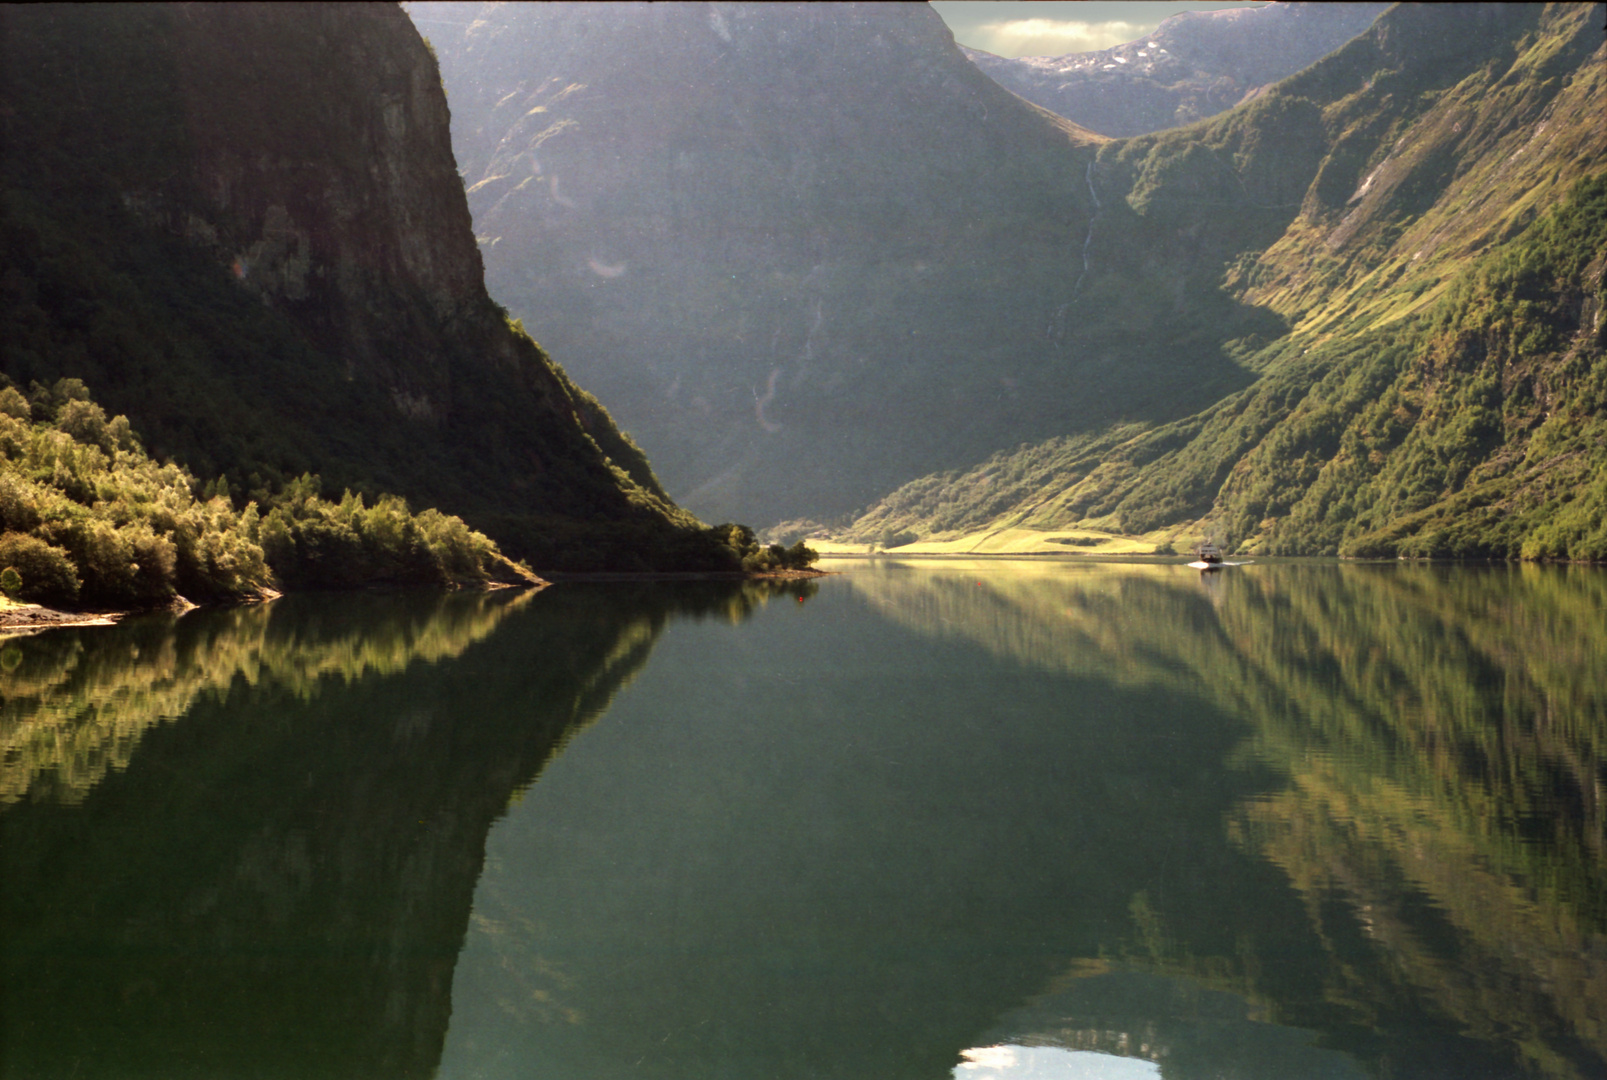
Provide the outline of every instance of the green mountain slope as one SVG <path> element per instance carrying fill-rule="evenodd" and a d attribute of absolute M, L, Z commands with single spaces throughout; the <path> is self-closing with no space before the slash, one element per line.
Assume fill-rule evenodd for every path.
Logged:
<path fill-rule="evenodd" d="M 489 298 L 449 143 L 447 110 L 434 60 L 401 10 L 370 5 L 186 5 L 6 6 L 0 13 L 0 370 L 22 385 L 78 377 L 110 412 L 126 414 L 157 457 L 178 459 L 203 477 L 222 473 L 238 503 L 312 470 L 333 486 L 392 493 L 463 516 L 516 555 L 549 567 L 727 566 L 730 553 L 664 495 L 640 451 Z"/>
<path fill-rule="evenodd" d="M 1607 558 L 1604 417 L 1603 269 L 1607 262 L 1607 125 L 1602 124 L 1604 62 L 1601 5 L 1457 6 L 1402 5 L 1385 14 L 1369 33 L 1255 101 L 1207 124 L 1111 144 L 1099 153 L 1108 247 L 1171 265 L 1183 291 L 1220 293 L 1283 324 L 1277 334 L 1240 339 L 1238 356 L 1259 379 L 1181 422 L 1132 424 L 1021 446 L 967 470 L 925 477 L 893 493 L 859 519 L 846 536 L 861 541 L 904 530 L 928 537 L 1021 525 L 1047 529 L 1077 524 L 1188 542 L 1209 531 L 1243 552 Z M 1089 293 L 1128 287 L 1119 270 L 1089 283 Z"/>

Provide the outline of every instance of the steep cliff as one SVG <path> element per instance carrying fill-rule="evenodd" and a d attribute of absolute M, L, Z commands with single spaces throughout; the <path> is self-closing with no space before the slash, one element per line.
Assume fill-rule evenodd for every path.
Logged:
<path fill-rule="evenodd" d="M 1153 34 L 1104 50 L 1058 56 L 1007 58 L 964 47 L 964 54 L 1001 85 L 1029 101 L 1105 135 L 1124 137 L 1185 125 L 1220 113 L 1321 58 L 1362 32 L 1390 5 L 1383 3 L 1313 3 L 1296 1 L 1251 8 L 1185 11 L 1163 20 Z"/>
<path fill-rule="evenodd" d="M 545 564 L 670 565 L 707 556 L 695 522 L 665 498 L 641 454 L 489 298 L 448 136 L 449 115 L 433 57 L 400 9 L 373 5 L 175 5 L 19 6 L 0 9 L 0 103 L 4 196 L 0 306 L 7 327 L 0 368 L 20 381 L 81 377 L 112 411 L 127 413 L 158 454 L 177 456 L 203 474 L 223 471 L 240 497 L 310 469 L 332 483 L 393 492 L 460 514 L 519 554 Z"/>
<path fill-rule="evenodd" d="M 1344 49 L 1211 123 L 1107 145 L 1096 164 L 1110 242 L 1149 261 L 1193 268 L 1181 287 L 1219 292 L 1275 317 L 1279 332 L 1240 340 L 1239 355 L 1258 381 L 1173 424 L 1136 423 L 1020 447 L 964 471 L 925 478 L 888 497 L 862 519 L 851 535 L 966 533 L 1015 525 L 1054 529 L 1074 523 L 1189 543 L 1206 531 L 1252 553 L 1607 558 L 1606 342 L 1601 317 L 1607 249 L 1607 127 L 1600 120 L 1606 88 L 1602 5 L 1398 5 Z M 1090 281 L 1089 292 L 1129 291 L 1128 278 L 1110 272 Z"/>

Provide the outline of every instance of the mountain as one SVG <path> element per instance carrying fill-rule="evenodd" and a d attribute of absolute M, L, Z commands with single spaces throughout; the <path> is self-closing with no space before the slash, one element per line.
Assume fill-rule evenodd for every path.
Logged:
<path fill-rule="evenodd" d="M 407 8 L 437 52 L 453 111 L 453 138 L 492 292 L 571 368 L 645 448 L 669 491 L 702 516 L 764 520 L 844 513 L 931 469 L 955 467 L 1022 438 L 1090 428 L 1126 415 L 1172 420 L 1193 411 L 1201 383 L 1227 390 L 1247 381 L 1221 348 L 1250 314 L 1215 296 L 1141 314 L 1150 333 L 1119 370 L 1108 362 L 1129 330 L 1087 318 L 1085 243 L 1099 208 L 1086 176 L 1102 139 L 1005 91 L 965 59 L 927 4 L 411 4 Z M 1172 285 L 1172 269 L 1156 266 L 1123 308 Z M 1190 356 L 1193 369 L 1180 377 L 1175 356 Z"/>
<path fill-rule="evenodd" d="M 111 413 L 126 413 L 155 455 L 222 478 L 237 505 L 315 470 L 328 482 L 441 506 L 540 566 L 735 566 L 742 535 L 701 529 L 665 492 L 712 516 L 826 517 L 889 495 L 844 535 L 939 538 L 1012 526 L 1118 531 L 1172 544 L 1211 530 L 1247 552 L 1584 556 L 1602 553 L 1602 145 L 1599 5 L 1396 6 L 1341 50 L 1217 118 L 1112 142 L 1020 100 L 979 73 L 925 5 L 526 5 L 413 9 L 435 38 L 456 111 L 457 176 L 432 52 L 396 9 L 359 7 L 0 8 L 0 320 L 0 372 L 23 384 L 79 377 Z M 494 292 L 570 362 L 651 449 L 669 483 L 660 487 L 641 452 L 484 292 L 480 260 Z"/>
<path fill-rule="evenodd" d="M 991 78 L 1025 99 L 1107 136 L 1126 137 L 1184 125 L 1218 114 L 1304 68 L 1364 31 L 1390 4 L 1288 2 L 1261 7 L 1182 12 L 1164 19 L 1151 35 L 1107 49 L 1061 56 L 1006 58 L 963 46 L 961 51 Z"/>
<path fill-rule="evenodd" d="M 203 478 L 220 473 L 238 503 L 313 470 L 332 486 L 396 494 L 461 515 L 517 556 L 548 566 L 724 566 L 729 554 L 663 493 L 642 454 L 486 294 L 481 261 L 448 138 L 449 115 L 434 59 L 402 11 L 383 5 L 7 5 L 0 12 L 0 293 L 0 371 L 22 385 L 78 377 L 110 412 L 126 413 L 155 455 L 180 460 Z"/>
<path fill-rule="evenodd" d="M 1191 543 L 1208 532 L 1245 553 L 1607 558 L 1607 338 L 1602 321 L 1607 243 L 1607 129 L 1601 122 L 1607 55 L 1602 43 L 1603 5 L 1547 5 L 1400 5 L 1339 51 L 1214 121 L 1101 146 L 1093 172 L 1105 212 L 1096 225 L 1088 293 L 1126 285 L 1104 260 L 1145 245 L 1147 259 L 1196 267 L 1182 287 L 1213 292 L 1267 315 L 1277 332 L 1236 342 L 1250 386 L 1202 400 L 1194 416 L 1162 425 L 1143 420 L 1021 445 L 964 470 L 932 474 L 887 496 L 846 533 L 856 541 L 903 532 L 929 538 L 999 530 L 1081 527 L 1147 535 L 1154 543 Z M 1278 146 L 1272 170 L 1256 176 L 1254 148 Z"/>

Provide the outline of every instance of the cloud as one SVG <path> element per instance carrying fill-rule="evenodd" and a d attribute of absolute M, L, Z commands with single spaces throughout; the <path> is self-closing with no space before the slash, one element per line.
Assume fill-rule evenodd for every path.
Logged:
<path fill-rule="evenodd" d="M 976 47 L 1004 57 L 1035 56 L 1053 56 L 1104 49 L 1131 41 L 1154 31 L 1156 24 L 1131 23 L 1123 21 L 1093 22 L 1031 18 L 979 24 L 971 35 Z"/>

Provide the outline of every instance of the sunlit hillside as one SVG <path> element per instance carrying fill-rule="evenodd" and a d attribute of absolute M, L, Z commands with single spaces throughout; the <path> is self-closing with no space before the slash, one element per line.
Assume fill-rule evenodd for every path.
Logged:
<path fill-rule="evenodd" d="M 1252 102 L 1205 124 L 1107 145 L 1090 175 L 1103 194 L 1088 292 L 1135 327 L 1143 323 L 1130 304 L 1132 251 L 1165 252 L 1179 290 L 1217 290 L 1267 317 L 1269 328 L 1239 340 L 1234 354 L 1255 382 L 1170 425 L 1142 421 L 1004 450 L 972 468 L 927 476 L 885 497 L 838 538 L 864 542 L 892 532 L 936 540 L 1014 525 L 1046 530 L 1084 527 L 1189 542 L 1211 533 L 1243 552 L 1607 558 L 1600 428 L 1607 407 L 1602 252 L 1607 249 L 1607 129 L 1598 120 L 1604 93 L 1599 4 L 1506 7 L 1398 6 L 1353 43 Z"/>

